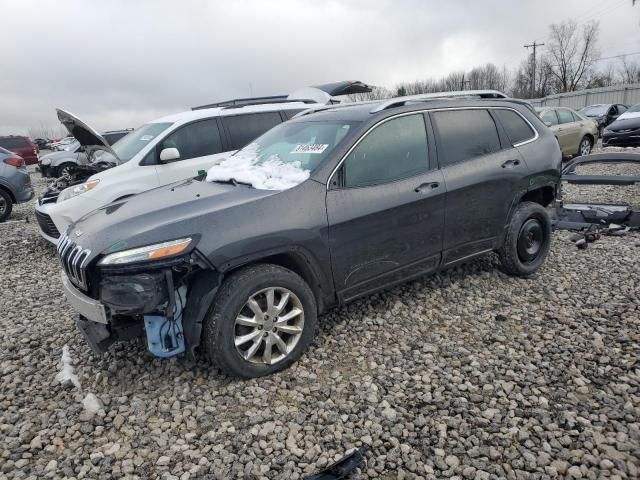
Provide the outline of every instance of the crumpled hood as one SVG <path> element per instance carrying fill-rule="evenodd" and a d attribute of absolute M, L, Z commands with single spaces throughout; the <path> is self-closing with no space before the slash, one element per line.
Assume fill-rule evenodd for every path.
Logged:
<path fill-rule="evenodd" d="M 62 158 L 76 158 L 78 154 L 78 152 L 66 151 L 55 151 L 57 152 L 53 152 L 40 156 L 40 161 L 41 161 L 45 159 L 50 159 L 53 161 Z"/>
<path fill-rule="evenodd" d="M 214 223 L 218 211 L 242 206 L 281 192 L 277 191 L 258 190 L 242 185 L 235 186 L 228 184 L 212 183 L 190 179 L 142 193 L 113 203 L 87 214 L 70 227 L 67 233 L 73 242 L 91 250 L 91 260 L 106 250 L 117 251 L 174 239 L 196 234 L 202 230 L 202 222 Z"/>

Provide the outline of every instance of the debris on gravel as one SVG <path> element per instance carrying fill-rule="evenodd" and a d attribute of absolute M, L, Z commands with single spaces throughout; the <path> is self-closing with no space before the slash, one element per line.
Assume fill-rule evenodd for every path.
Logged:
<path fill-rule="evenodd" d="M 357 478 L 462 479 L 640 478 L 640 275 L 639 232 L 603 237 L 585 250 L 576 250 L 569 232 L 555 232 L 551 254 L 542 270 L 529 280 L 503 275 L 494 257 L 486 258 L 364 298 L 323 315 L 317 339 L 301 360 L 286 371 L 264 378 L 240 381 L 222 376 L 201 359 L 191 368 L 177 359 L 161 360 L 148 355 L 143 341 L 114 345 L 104 357 L 93 354 L 73 325 L 74 313 L 63 297 L 54 247 L 39 237 L 36 223 L 17 223 L 0 228 L 0 381 L 0 478 L 146 479 L 301 478 L 327 467 L 357 447 L 370 447 Z M 61 350 L 68 344 L 74 370 L 88 398 L 56 382 Z M 16 207 L 13 219 L 33 218 L 33 203 Z M 626 192 L 630 200 L 640 203 L 638 188 Z M 33 172 L 33 183 L 42 190 L 45 182 Z"/>

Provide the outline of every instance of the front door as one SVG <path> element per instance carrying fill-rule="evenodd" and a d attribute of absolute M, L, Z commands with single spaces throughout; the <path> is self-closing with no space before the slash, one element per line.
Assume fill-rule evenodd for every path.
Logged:
<path fill-rule="evenodd" d="M 431 168 L 428 142 L 424 116 L 418 113 L 385 120 L 369 132 L 352 150 L 335 174 L 340 180 L 327 193 L 326 199 L 329 228 L 329 238 L 335 286 L 342 300 L 347 300 L 366 293 L 434 270 L 439 266 L 444 219 L 444 194 L 446 190 L 441 171 Z"/>
<path fill-rule="evenodd" d="M 431 113 L 438 144 L 438 158 L 447 188 L 444 237 L 444 264 L 448 265 L 495 248 L 503 232 L 518 185 L 528 168 L 516 147 L 501 142 L 494 120 L 487 110 L 481 109 L 447 110 Z"/>
<path fill-rule="evenodd" d="M 160 142 L 156 148 L 157 164 L 156 168 L 160 186 L 197 176 L 199 171 L 208 169 L 233 152 L 223 152 L 223 145 L 218 123 L 215 117 L 190 123 L 177 129 Z M 165 148 L 177 148 L 181 157 L 177 160 L 165 163 L 159 160 L 160 152 Z"/>

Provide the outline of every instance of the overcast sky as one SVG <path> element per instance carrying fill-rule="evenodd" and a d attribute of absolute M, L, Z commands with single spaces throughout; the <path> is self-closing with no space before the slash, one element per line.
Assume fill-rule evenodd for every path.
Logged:
<path fill-rule="evenodd" d="M 189 109 L 195 105 L 242 96 L 259 95 L 286 93 L 298 87 L 348 79 L 389 87 L 399 82 L 436 77 L 489 62 L 513 69 L 527 56 L 523 44 L 546 39 L 549 24 L 573 17 L 578 23 L 600 19 L 600 49 L 603 56 L 640 51 L 640 6 L 632 7 L 631 0 L 484 0 L 476 1 L 378 0 L 236 0 L 232 1 L 200 0 L 60 0 L 47 2 L 34 0 L 0 0 L 0 21 L 3 41 L 0 50 L 0 134 L 24 133 L 43 124 L 57 127 L 56 106 L 73 112 L 98 129 L 134 127 L 165 114 Z"/>

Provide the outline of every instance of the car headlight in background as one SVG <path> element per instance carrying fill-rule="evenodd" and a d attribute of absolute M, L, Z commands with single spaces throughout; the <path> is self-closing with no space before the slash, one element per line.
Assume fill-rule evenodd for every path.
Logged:
<path fill-rule="evenodd" d="M 42 159 L 41 160 L 41 165 L 50 165 L 51 163 L 51 159 L 49 158 L 44 158 Z"/>
<path fill-rule="evenodd" d="M 74 197 L 91 190 L 96 187 L 100 180 L 98 179 L 94 179 L 79 185 L 73 186 L 66 189 L 62 191 L 59 195 L 56 204 L 66 200 Z"/>
<path fill-rule="evenodd" d="M 126 250 L 109 254 L 99 261 L 97 265 L 117 265 L 143 261 L 158 260 L 174 256 L 185 251 L 192 241 L 191 237 L 184 238 Z"/>

